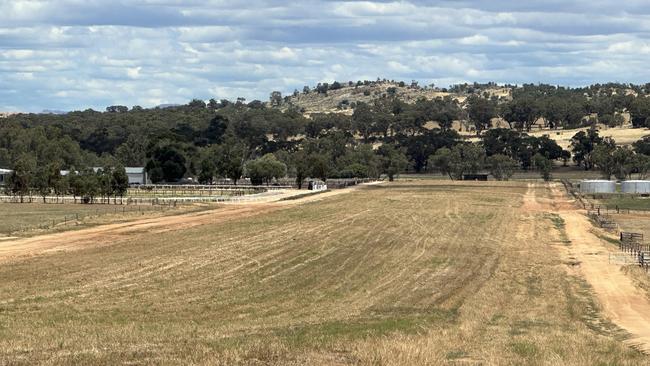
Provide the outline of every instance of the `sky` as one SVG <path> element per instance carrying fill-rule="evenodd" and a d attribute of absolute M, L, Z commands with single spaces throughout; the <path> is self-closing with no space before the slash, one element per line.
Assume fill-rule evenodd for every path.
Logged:
<path fill-rule="evenodd" d="M 110 105 L 153 107 L 160 104 L 185 103 L 195 98 L 266 100 L 273 89 L 287 94 L 304 86 L 325 82 L 385 78 L 446 86 L 462 82 L 545 83 L 578 86 L 607 82 L 644 83 L 650 81 L 650 1 L 561 0 L 535 1 L 512 0 L 374 1 L 339 1 L 317 0 L 286 1 L 260 0 L 66 0 L 46 1 L 0 0 L 0 111 L 82 110 L 88 108 L 103 110 Z"/>

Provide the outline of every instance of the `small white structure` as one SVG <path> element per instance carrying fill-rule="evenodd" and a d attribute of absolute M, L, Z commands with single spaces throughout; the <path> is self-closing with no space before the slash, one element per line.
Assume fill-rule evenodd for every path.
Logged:
<path fill-rule="evenodd" d="M 128 178 L 129 185 L 144 185 L 149 183 L 149 182 L 146 170 L 144 167 L 127 167 L 125 168 Z"/>
<path fill-rule="evenodd" d="M 622 182 L 622 189 L 621 189 L 623 193 L 636 194 L 650 194 L 650 180 L 630 180 Z"/>
<path fill-rule="evenodd" d="M 616 182 L 608 180 L 583 180 L 580 184 L 580 193 L 616 193 Z"/>
<path fill-rule="evenodd" d="M 322 191 L 327 190 L 327 186 L 324 182 L 318 181 L 310 181 L 308 185 L 308 189 L 310 190 L 317 191 Z"/>
<path fill-rule="evenodd" d="M 1 186 L 5 185 L 10 175 L 13 171 L 14 170 L 5 169 L 1 169 L 0 167 L 0 186 Z"/>

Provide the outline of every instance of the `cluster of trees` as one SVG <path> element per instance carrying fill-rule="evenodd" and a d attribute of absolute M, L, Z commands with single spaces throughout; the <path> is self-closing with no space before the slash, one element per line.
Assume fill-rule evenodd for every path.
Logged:
<path fill-rule="evenodd" d="M 602 123 L 611 126 L 621 126 L 624 122 L 623 113 L 629 113 L 633 127 L 650 127 L 650 99 L 643 88 L 634 88 L 629 85 L 609 85 L 598 88 L 578 88 L 574 89 L 554 86 L 525 84 L 521 87 L 507 86 L 511 91 L 511 97 L 498 97 L 478 93 L 470 94 L 465 103 L 469 120 L 478 133 L 491 127 L 493 118 L 499 118 L 506 122 L 512 129 L 530 131 L 535 124 L 542 123 L 544 128 L 574 128 Z"/>
<path fill-rule="evenodd" d="M 307 117 L 296 107 L 275 108 L 282 94 L 274 93 L 269 104 L 240 98 L 233 102 L 226 100 L 192 101 L 185 105 L 147 109 L 141 107 L 109 106 L 104 113 L 91 110 L 70 112 L 62 115 L 19 114 L 3 119 L 0 125 L 0 167 L 15 168 L 19 162 L 29 160 L 37 167 L 55 165 L 65 170 L 93 166 L 145 166 L 153 182 L 175 182 L 191 176 L 209 184 L 216 178 L 229 178 L 235 183 L 243 177 L 250 177 L 254 183 L 268 183 L 281 175 L 289 175 L 301 183 L 304 178 L 333 178 L 393 176 L 406 169 L 422 172 L 435 166 L 431 157 L 441 150 L 440 155 L 470 159 L 472 151 L 453 127 L 456 121 L 473 124 L 484 140 L 480 145 L 485 157 L 482 167 L 492 167 L 497 176 L 506 177 L 513 164 L 524 169 L 538 168 L 548 161 L 569 161 L 572 156 L 547 137 L 536 138 L 523 133 L 541 118 L 550 127 L 571 127 L 593 123 L 586 115 L 601 120 L 618 121 L 623 112 L 627 112 L 636 126 L 646 125 L 650 118 L 650 104 L 646 96 L 650 87 L 614 84 L 574 89 L 543 85 L 505 86 L 512 89 L 511 97 L 495 97 L 481 89 L 496 86 L 476 84 L 457 88 L 468 95 L 464 103 L 450 97 L 428 100 L 422 98 L 410 104 L 388 94 L 368 103 L 355 103 L 353 114 L 314 114 Z M 608 165 L 592 160 L 607 154 L 589 152 L 588 143 L 575 142 L 574 161 L 588 169 Z M 496 116 L 511 124 L 512 129 L 489 129 Z M 452 176 L 475 169 L 475 164 L 468 167 L 454 168 Z M 346 84 L 321 84 L 320 89 L 333 90 Z M 351 85 L 371 85 L 369 81 Z M 411 83 L 411 88 L 419 88 L 416 83 Z"/>
<path fill-rule="evenodd" d="M 41 196 L 45 203 L 47 197 L 53 195 L 57 197 L 72 195 L 76 201 L 78 196 L 84 203 L 92 203 L 96 197 L 102 197 L 109 203 L 111 198 L 123 197 L 126 193 L 129 183 L 125 168 L 121 166 L 108 166 L 98 169 L 85 168 L 79 171 L 61 172 L 61 163 L 52 163 L 45 165 L 37 166 L 35 158 L 28 156 L 22 156 L 16 163 L 13 171 L 9 176 L 4 187 L 5 193 L 19 198 L 22 203 L 27 196 L 31 202 L 33 195 Z"/>
<path fill-rule="evenodd" d="M 598 130 L 591 129 L 586 132 L 581 131 L 574 136 L 571 143 L 574 161 L 587 170 L 595 168 L 602 172 L 604 178 L 610 179 L 613 176 L 619 179 L 625 179 L 629 178 L 636 173 L 642 178 L 646 178 L 650 169 L 650 138 L 648 137 L 636 142 L 632 147 L 621 146 L 617 146 L 614 140 L 610 138 L 604 138 L 599 135 Z"/>
<path fill-rule="evenodd" d="M 549 180 L 551 176 L 551 170 L 553 166 L 553 161 L 560 160 L 566 161 L 570 157 L 570 153 L 562 149 L 557 143 L 546 136 L 540 138 L 531 136 L 508 129 L 493 129 L 488 132 L 481 143 L 459 143 L 450 148 L 444 147 L 439 149 L 429 157 L 428 162 L 430 169 L 435 170 L 447 175 L 452 179 L 460 179 L 465 175 L 488 171 L 496 180 L 508 180 L 519 169 L 534 169 L 539 171 L 544 179 Z"/>

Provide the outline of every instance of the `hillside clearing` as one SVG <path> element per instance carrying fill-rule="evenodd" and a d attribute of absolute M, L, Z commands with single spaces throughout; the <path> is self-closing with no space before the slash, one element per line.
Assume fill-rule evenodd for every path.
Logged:
<path fill-rule="evenodd" d="M 563 224 L 558 217 L 552 191 L 545 186 L 531 187 L 524 183 L 470 183 L 422 181 L 365 187 L 344 195 L 334 194 L 310 197 L 303 205 L 260 204 L 249 206 L 249 214 L 219 221 L 216 211 L 202 213 L 180 226 L 156 220 L 142 226 L 78 238 L 76 252 L 57 251 L 9 260 L 0 269 L 0 363 L 27 364 L 203 363 L 218 364 L 436 364 L 450 362 L 497 364 L 636 364 L 649 362 L 645 355 L 621 343 L 626 334 L 601 317 L 588 286 L 560 251 L 567 246 Z M 46 245 L 56 237 L 41 237 L 38 245 Z"/>

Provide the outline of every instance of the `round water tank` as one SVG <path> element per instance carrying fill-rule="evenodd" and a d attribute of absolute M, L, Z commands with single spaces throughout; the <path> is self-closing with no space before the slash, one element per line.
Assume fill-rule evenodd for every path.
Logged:
<path fill-rule="evenodd" d="M 622 193 L 639 194 L 650 194 L 650 181 L 646 180 L 631 180 L 629 181 L 624 181 L 622 184 Z"/>
<path fill-rule="evenodd" d="M 616 193 L 616 182 L 607 180 L 583 180 L 580 184 L 580 191 L 583 193 Z"/>

